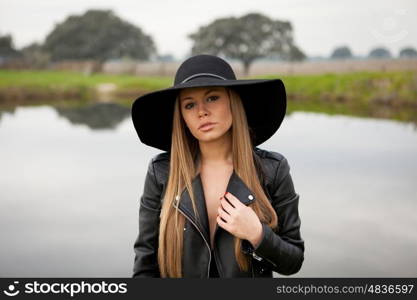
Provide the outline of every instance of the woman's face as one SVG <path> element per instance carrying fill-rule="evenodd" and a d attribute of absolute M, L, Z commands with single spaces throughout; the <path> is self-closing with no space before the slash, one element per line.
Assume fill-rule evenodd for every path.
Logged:
<path fill-rule="evenodd" d="M 187 126 L 195 138 L 202 142 L 209 142 L 218 139 L 228 132 L 232 124 L 232 115 L 230 109 L 230 100 L 227 92 L 224 87 L 199 87 L 195 88 L 190 88 L 182 89 L 179 93 L 181 110 L 182 115 Z M 207 122 L 214 123 L 214 124 L 204 127 L 200 127 Z"/>

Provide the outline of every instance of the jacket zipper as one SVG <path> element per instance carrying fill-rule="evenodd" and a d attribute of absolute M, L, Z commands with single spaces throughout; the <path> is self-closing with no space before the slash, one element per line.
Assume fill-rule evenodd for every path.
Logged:
<path fill-rule="evenodd" d="M 277 265 L 269 259 L 264 257 L 262 258 L 266 260 L 275 267 L 277 267 Z"/>
<path fill-rule="evenodd" d="M 277 267 L 277 266 L 274 262 L 267 258 L 263 256 L 259 255 L 254 251 L 252 250 L 250 254 L 251 254 L 252 257 L 259 261 L 262 259 L 266 260 L 267 261 L 272 265 L 275 267 Z"/>
<path fill-rule="evenodd" d="M 210 246 L 202 233 L 196 224 L 182 211 L 179 207 L 175 206 L 181 213 L 185 217 L 189 220 L 198 231 L 205 242 L 207 247 L 208 247 L 209 253 L 209 261 L 207 275 L 208 278 L 210 273 L 211 257 L 211 250 Z"/>
<path fill-rule="evenodd" d="M 254 269 L 252 259 L 249 259 L 251 269 L 252 273 L 252 278 L 255 278 L 254 271 Z"/>

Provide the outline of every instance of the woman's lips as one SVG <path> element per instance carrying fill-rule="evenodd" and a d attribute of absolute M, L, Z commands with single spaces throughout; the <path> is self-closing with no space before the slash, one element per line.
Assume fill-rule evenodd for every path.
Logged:
<path fill-rule="evenodd" d="M 212 129 L 216 124 L 217 123 L 212 123 L 205 125 L 199 128 L 201 131 L 208 131 Z"/>

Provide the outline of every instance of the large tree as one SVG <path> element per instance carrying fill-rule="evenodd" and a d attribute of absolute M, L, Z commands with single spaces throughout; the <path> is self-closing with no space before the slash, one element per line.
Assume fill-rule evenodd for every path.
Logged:
<path fill-rule="evenodd" d="M 200 27 L 196 32 L 189 35 L 193 42 L 192 50 L 191 51 L 193 55 L 203 53 L 215 55 L 220 55 L 239 60 L 243 63 L 245 74 L 247 74 L 250 66 L 256 59 L 268 56 L 275 56 L 285 60 L 301 60 L 305 58 L 303 52 L 294 45 L 293 38 L 293 30 L 290 22 L 273 20 L 259 13 L 250 13 L 239 18 L 231 17 L 218 19 L 207 25 Z"/>
<path fill-rule="evenodd" d="M 64 60 L 75 60 L 92 59 L 101 62 L 110 59 L 125 57 L 147 60 L 156 50 L 154 43 L 151 37 L 143 33 L 141 29 L 119 18 L 110 10 L 90 10 L 80 16 L 69 16 L 64 22 L 57 24 L 53 30 L 46 38 L 43 48 L 50 54 L 53 61 Z"/>

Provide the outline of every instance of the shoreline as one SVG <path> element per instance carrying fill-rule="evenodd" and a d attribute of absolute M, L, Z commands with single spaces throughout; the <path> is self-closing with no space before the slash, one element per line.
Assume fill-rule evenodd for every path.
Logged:
<path fill-rule="evenodd" d="M 396 71 L 394 72 L 368 72 L 346 73 L 341 74 L 331 73 L 316 75 L 301 75 L 281 76 L 286 88 L 289 110 L 326 111 L 331 113 L 348 114 L 400 120 L 417 123 L 417 72 L 407 71 Z M 172 78 L 166 77 L 141 77 L 126 75 L 110 75 L 104 74 L 84 75 L 83 73 L 55 71 L 20 71 L 0 70 L 0 110 L 21 105 L 36 105 L 43 102 L 47 102 L 51 105 L 66 102 L 88 103 L 93 102 L 117 102 L 127 105 L 131 104 L 138 96 L 154 90 L 170 87 Z M 278 76 L 266 75 L 253 78 L 279 78 Z"/>

